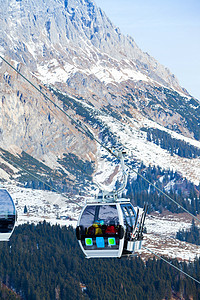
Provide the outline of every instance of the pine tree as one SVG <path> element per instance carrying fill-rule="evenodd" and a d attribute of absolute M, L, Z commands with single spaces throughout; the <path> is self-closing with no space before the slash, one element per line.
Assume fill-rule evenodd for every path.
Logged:
<path fill-rule="evenodd" d="M 28 211 L 26 204 L 24 207 L 24 213 L 25 215 Z"/>

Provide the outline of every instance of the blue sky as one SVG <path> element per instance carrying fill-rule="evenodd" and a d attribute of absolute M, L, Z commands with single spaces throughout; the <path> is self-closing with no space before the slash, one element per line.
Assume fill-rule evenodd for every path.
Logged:
<path fill-rule="evenodd" d="M 145 52 L 147 52 L 162 64 L 169 68 L 172 73 L 178 78 L 180 85 L 187 89 L 190 94 L 200 100 L 200 0 L 169 0 L 165 1 L 151 0 L 95 0 L 97 6 L 101 7 L 113 23 L 120 28 L 123 34 L 128 34 L 133 37 L 138 46 Z"/>

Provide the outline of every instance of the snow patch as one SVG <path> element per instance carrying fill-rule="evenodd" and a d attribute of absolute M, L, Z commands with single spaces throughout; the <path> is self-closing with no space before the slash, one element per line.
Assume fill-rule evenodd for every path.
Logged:
<path fill-rule="evenodd" d="M 152 165 L 159 166 L 164 169 L 168 169 L 176 171 L 182 174 L 182 176 L 193 182 L 194 184 L 198 185 L 200 181 L 200 158 L 195 158 L 191 159 L 179 157 L 179 156 L 174 154 L 173 156 L 166 150 L 161 148 L 155 144 L 151 142 L 147 141 L 145 132 L 141 132 L 137 123 L 134 122 L 132 127 L 126 124 L 117 121 L 111 117 L 103 116 L 98 117 L 107 125 L 112 133 L 117 136 L 118 139 L 124 147 L 124 149 L 128 149 L 132 156 L 129 156 L 129 160 L 135 160 L 143 162 L 145 166 Z M 200 142 L 187 138 L 177 134 L 182 139 L 189 142 L 194 145 L 200 147 Z M 147 123 L 153 125 L 154 122 L 150 123 Z M 173 135 L 176 136 L 176 134 Z"/>

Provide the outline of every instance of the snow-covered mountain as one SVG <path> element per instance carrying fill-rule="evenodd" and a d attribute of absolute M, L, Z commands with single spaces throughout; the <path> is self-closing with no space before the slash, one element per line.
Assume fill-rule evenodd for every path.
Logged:
<path fill-rule="evenodd" d="M 69 114 L 87 129 L 107 147 L 123 147 L 127 152 L 126 161 L 132 169 L 148 173 L 148 166 L 159 166 L 161 170 L 172 170 L 168 172 L 154 170 L 153 182 L 166 191 L 171 191 L 180 185 L 182 205 L 189 205 L 195 214 L 199 212 L 200 153 L 200 102 L 192 97 L 185 89 L 180 86 L 175 76 L 165 67 L 139 48 L 132 37 L 126 37 L 112 23 L 101 9 L 97 7 L 93 0 L 0 0 L 0 54 Z M 62 113 L 58 110 L 4 62 L 0 60 L 0 154 L 0 180 L 11 183 L 5 185 L 15 201 L 18 212 L 18 224 L 26 222 L 37 222 L 45 220 L 63 225 L 75 225 L 80 209 L 75 202 L 82 206 L 88 195 L 94 194 L 97 189 L 92 181 L 100 184 L 111 190 L 120 179 L 118 161 L 113 159 L 108 153 L 83 133 Z M 166 214 L 160 215 L 156 213 L 147 216 L 146 225 L 148 234 L 145 238 L 144 245 L 157 253 L 188 260 L 200 255 L 198 247 L 187 243 L 175 241 L 175 234 L 180 229 L 189 227 L 191 220 L 186 214 L 181 216 Z M 53 191 L 37 191 L 51 186 L 66 193 L 68 199 Z M 130 172 L 129 185 L 134 182 L 141 188 L 136 173 Z M 24 169 L 28 170 L 44 182 L 48 182 L 49 186 L 31 177 Z M 151 195 L 151 188 L 142 187 Z M 22 171 L 17 165 L 23 166 Z M 27 213 L 23 212 L 26 205 Z M 178 191 L 174 196 L 179 196 Z M 147 255 L 144 250 L 142 255 Z"/>
<path fill-rule="evenodd" d="M 108 146 L 122 146 L 128 150 L 129 159 L 167 168 L 172 168 L 194 183 L 198 185 L 200 176 L 199 171 L 200 162 L 199 155 L 179 156 L 179 149 L 188 146 L 192 152 L 200 150 L 200 105 L 199 101 L 190 96 L 185 89 L 181 87 L 173 74 L 148 54 L 139 49 L 132 37 L 126 37 L 112 23 L 101 9 L 97 7 L 93 0 L 38 0 L 32 1 L 0 0 L 1 7 L 0 53 L 33 82 L 77 120 L 81 120 L 94 135 L 99 138 Z M 87 180 L 91 181 L 92 175 L 97 181 L 103 178 L 108 184 L 110 178 L 117 179 L 115 162 L 107 162 L 109 171 L 104 167 L 101 157 L 104 153 L 95 143 L 81 133 L 62 113 L 58 111 L 1 60 L 0 65 L 0 81 L 1 113 L 0 124 L 1 134 L 0 145 L 9 159 L 21 159 L 28 164 L 40 169 L 40 173 L 47 174 L 57 182 L 67 183 L 70 187 L 84 180 L 80 179 L 81 175 L 86 176 L 76 165 L 76 163 L 87 169 Z M 148 140 L 148 130 L 158 129 L 168 134 L 170 144 L 176 140 L 180 142 L 174 151 L 163 147 L 161 141 Z M 6 180 L 16 172 L 16 168 L 1 159 L 1 176 Z M 50 88 L 50 92 L 43 84 Z"/>
<path fill-rule="evenodd" d="M 21 1 L 12 0 L 8 1 L 1 1 L 1 42 L 2 50 L 13 59 L 24 62 L 33 71 L 38 71 L 42 76 L 45 69 L 55 74 L 54 78 L 45 76 L 44 80 L 53 83 L 61 81 L 65 83 L 69 78 L 71 83 L 75 74 L 77 73 L 87 77 L 93 75 L 102 82 L 111 83 L 116 81 L 121 82 L 128 79 L 149 81 L 151 79 L 166 85 L 181 89 L 177 81 L 167 68 L 161 65 L 146 53 L 142 52 L 131 37 L 126 37 L 120 33 L 120 29 L 115 27 L 100 8 L 97 7 L 93 0 L 84 0 L 58 1 L 54 0 L 46 1 L 39 0 L 33 1 Z"/>

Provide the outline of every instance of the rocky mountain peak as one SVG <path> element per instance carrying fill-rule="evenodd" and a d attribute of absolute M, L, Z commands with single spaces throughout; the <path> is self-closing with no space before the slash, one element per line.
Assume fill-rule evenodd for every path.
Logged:
<path fill-rule="evenodd" d="M 133 39 L 129 36 L 125 37 L 120 31 L 120 29 L 115 27 L 102 10 L 98 8 L 93 0 L 78 0 L 58 1 L 54 0 L 44 1 L 40 0 L 32 1 L 27 1 L 23 0 L 19 1 L 11 0 L 6 1 L 1 0 L 2 13 L 1 20 L 2 27 L 1 36 L 1 46 L 6 53 L 13 59 L 26 63 L 32 71 L 38 70 L 38 66 L 45 65 L 51 60 L 61 68 L 67 63 L 65 73 L 65 77 L 69 77 L 69 68 L 74 70 L 70 73 L 70 77 L 77 71 L 93 74 L 103 83 L 107 83 L 99 73 L 105 73 L 107 81 L 117 83 L 129 80 L 138 80 L 136 74 L 143 75 L 142 79 L 146 77 L 149 79 L 176 89 L 182 90 L 178 83 L 177 79 L 172 75 L 168 69 L 161 65 L 153 58 L 140 50 Z"/>

